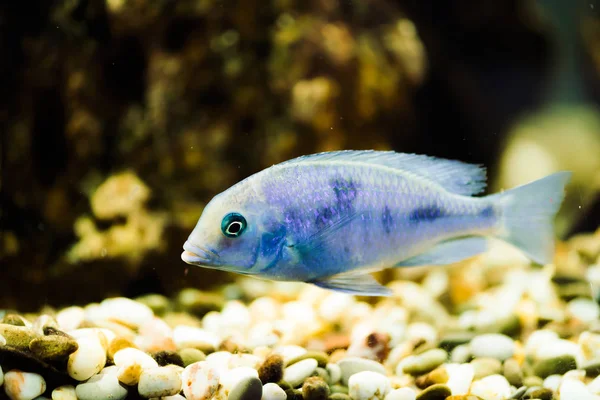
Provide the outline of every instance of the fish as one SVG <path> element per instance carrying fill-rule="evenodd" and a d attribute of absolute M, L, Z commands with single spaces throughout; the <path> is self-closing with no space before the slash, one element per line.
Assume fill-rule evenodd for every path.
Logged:
<path fill-rule="evenodd" d="M 364 296 L 390 296 L 393 292 L 374 278 L 372 273 L 389 268 L 450 265 L 486 252 L 490 239 L 499 239 L 517 248 L 536 264 L 548 264 L 553 260 L 554 244 L 553 220 L 562 203 L 571 172 L 560 171 L 527 184 L 498 193 L 478 197 L 486 188 L 486 169 L 481 165 L 417 154 L 370 150 L 342 150 L 305 155 L 277 164 L 249 176 L 216 196 L 205 206 L 195 226 L 183 246 L 182 260 L 187 264 L 226 271 L 273 281 L 303 282 L 334 291 Z"/>

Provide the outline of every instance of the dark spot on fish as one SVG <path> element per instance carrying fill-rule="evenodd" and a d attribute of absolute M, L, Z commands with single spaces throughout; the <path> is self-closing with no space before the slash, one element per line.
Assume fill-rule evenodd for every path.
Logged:
<path fill-rule="evenodd" d="M 318 229 L 320 229 L 328 225 L 335 215 L 335 210 L 331 207 L 321 207 L 317 209 L 317 215 L 315 219 L 315 224 Z"/>
<path fill-rule="evenodd" d="M 344 246 L 343 251 L 344 249 L 345 254 L 349 254 L 350 252 L 350 250 L 348 246 Z"/>
<path fill-rule="evenodd" d="M 409 221 L 414 223 L 423 222 L 432 222 L 439 218 L 443 217 L 444 213 L 438 206 L 432 205 L 433 206 L 428 206 L 416 208 L 410 213 L 408 217 Z"/>
<path fill-rule="evenodd" d="M 358 192 L 356 184 L 349 179 L 339 178 L 331 180 L 330 184 L 335 194 L 336 198 L 336 207 L 339 212 L 346 212 L 350 211 L 353 207 L 353 203 L 357 196 L 357 192 Z"/>
<path fill-rule="evenodd" d="M 393 225 L 394 221 L 390 210 L 386 205 L 384 208 L 381 218 L 382 227 L 383 227 L 385 233 L 389 235 L 393 229 Z"/>
<path fill-rule="evenodd" d="M 484 218 L 490 218 L 494 216 L 494 211 L 493 206 L 489 205 L 480 212 L 480 216 Z"/>

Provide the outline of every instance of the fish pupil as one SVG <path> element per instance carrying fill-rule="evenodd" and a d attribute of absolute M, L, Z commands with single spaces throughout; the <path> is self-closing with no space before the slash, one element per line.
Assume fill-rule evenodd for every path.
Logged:
<path fill-rule="evenodd" d="M 235 213 L 231 213 L 226 215 L 223 219 L 221 228 L 224 235 L 231 238 L 237 237 L 241 235 L 245 229 L 247 224 L 245 218 L 241 214 Z"/>

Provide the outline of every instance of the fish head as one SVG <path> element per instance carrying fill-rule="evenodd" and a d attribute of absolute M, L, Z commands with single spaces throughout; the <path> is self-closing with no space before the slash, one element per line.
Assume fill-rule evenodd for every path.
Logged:
<path fill-rule="evenodd" d="M 215 197 L 206 205 L 196 225 L 184 245 L 184 251 L 181 256 L 183 261 L 192 265 L 249 275 L 253 275 L 262 265 L 270 262 L 264 250 L 265 237 L 269 237 L 271 229 L 266 216 L 269 212 L 269 206 L 254 193 L 240 192 L 239 188 L 233 187 Z"/>

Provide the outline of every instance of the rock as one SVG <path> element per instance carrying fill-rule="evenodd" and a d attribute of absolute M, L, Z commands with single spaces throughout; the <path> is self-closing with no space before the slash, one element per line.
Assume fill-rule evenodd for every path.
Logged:
<path fill-rule="evenodd" d="M 548 400 L 552 400 L 553 396 L 553 390 L 546 388 L 533 388 L 535 389 L 526 391 L 526 398 L 533 399 Z"/>
<path fill-rule="evenodd" d="M 216 397 L 228 398 L 230 392 L 240 380 L 244 379 L 248 377 L 253 377 L 258 378 L 258 373 L 255 369 L 248 367 L 239 367 L 229 370 L 225 370 L 220 373 L 220 387 Z M 262 382 L 261 385 L 262 388 Z"/>
<path fill-rule="evenodd" d="M 8 324 L 2 323 L 0 326 L 0 335 L 4 337 L 7 345 L 14 347 L 20 350 L 28 350 L 30 342 L 39 336 L 29 327 L 23 326 L 19 326 Z"/>
<path fill-rule="evenodd" d="M 494 358 L 476 358 L 470 362 L 474 369 L 475 375 L 474 379 L 476 380 L 487 376 L 501 373 L 502 369 L 502 363 L 498 360 Z"/>
<path fill-rule="evenodd" d="M 281 387 L 274 383 L 268 383 L 263 386 L 261 400 L 286 400 L 287 396 L 285 392 Z"/>
<path fill-rule="evenodd" d="M 135 344 L 129 339 L 117 336 L 112 340 L 110 342 L 107 351 L 108 358 L 112 360 L 114 359 L 114 354 L 123 349 L 128 348 L 137 348 Z"/>
<path fill-rule="evenodd" d="M 181 377 L 175 368 L 169 367 L 165 367 L 144 368 L 139 378 L 138 389 L 140 396 L 147 398 L 170 396 L 177 394 L 181 391 L 182 385 Z"/>
<path fill-rule="evenodd" d="M 253 376 L 247 376 L 237 381 L 229 393 L 228 400 L 254 400 L 261 399 L 263 387 L 261 381 L 257 377 Z"/>
<path fill-rule="evenodd" d="M 523 385 L 523 372 L 518 362 L 513 358 L 509 358 L 504 362 L 503 367 L 503 374 L 512 386 L 519 387 Z"/>
<path fill-rule="evenodd" d="M 513 356 L 516 348 L 515 343 L 510 337 L 502 334 L 495 334 L 492 333 L 480 335 L 472 339 L 469 346 L 472 355 L 477 358 L 494 358 L 498 360 L 503 361 Z"/>
<path fill-rule="evenodd" d="M 185 367 L 196 362 L 203 361 L 206 359 L 206 355 L 200 350 L 193 348 L 182 348 L 178 353 L 182 360 L 184 368 Z"/>
<path fill-rule="evenodd" d="M 349 357 L 341 360 L 337 363 L 341 370 L 342 376 L 342 382 L 344 385 L 348 385 L 349 378 L 354 374 L 359 372 L 366 371 L 376 372 L 381 374 L 385 376 L 386 372 L 385 367 L 377 362 L 371 360 L 355 357 Z"/>
<path fill-rule="evenodd" d="M 7 372 L 4 376 L 4 390 L 9 398 L 13 400 L 30 400 L 39 396 L 45 392 L 46 388 L 46 383 L 43 377 L 38 374 L 14 369 Z"/>
<path fill-rule="evenodd" d="M 342 376 L 342 372 L 341 369 L 338 364 L 333 363 L 329 363 L 326 365 L 326 369 L 329 375 L 329 384 L 334 384 L 339 382 Z"/>
<path fill-rule="evenodd" d="M 16 314 L 7 313 L 9 314 L 4 315 L 0 321 L 0 324 L 6 324 L 16 326 L 30 327 L 31 325 L 26 319 Z"/>
<path fill-rule="evenodd" d="M 447 360 L 448 356 L 447 351 L 440 349 L 431 349 L 421 354 L 407 357 L 398 365 L 402 367 L 402 372 L 412 375 L 420 375 L 430 371 L 442 364 Z"/>
<path fill-rule="evenodd" d="M 563 356 L 555 357 L 542 360 L 537 362 L 534 366 L 534 374 L 542 378 L 545 378 L 550 375 L 557 374 L 561 375 L 571 370 L 576 369 L 576 363 L 575 358 L 571 355 L 565 355 Z"/>
<path fill-rule="evenodd" d="M 553 391 L 558 391 L 558 389 L 562 381 L 563 377 L 564 376 L 558 375 L 551 375 L 544 379 L 543 383 L 543 387 L 549 389 Z"/>
<path fill-rule="evenodd" d="M 353 400 L 349 395 L 342 393 L 333 393 L 333 394 L 329 396 L 329 400 Z"/>
<path fill-rule="evenodd" d="M 158 294 L 147 294 L 134 299 L 135 302 L 142 304 L 148 307 L 152 310 L 155 315 L 162 315 L 170 309 L 170 300 L 166 297 L 162 295 Z"/>
<path fill-rule="evenodd" d="M 83 323 L 85 319 L 85 310 L 81 307 L 73 306 L 60 310 L 56 316 L 56 320 L 58 324 L 60 329 L 64 331 L 69 331 L 74 330 L 80 327 Z"/>
<path fill-rule="evenodd" d="M 306 353 L 307 351 L 306 349 L 300 346 L 294 345 L 286 345 L 277 347 L 274 351 L 274 354 L 280 355 L 283 359 L 285 364 L 289 361 Z"/>
<path fill-rule="evenodd" d="M 436 384 L 438 385 L 433 385 L 429 387 L 417 395 L 416 400 L 443 400 L 451 395 L 451 391 L 446 385 L 440 384 Z"/>
<path fill-rule="evenodd" d="M 81 400 L 99 400 L 108 399 L 121 400 L 126 398 L 127 394 L 127 390 L 119 384 L 117 377 L 114 373 L 103 373 L 92 377 L 86 382 L 77 385 L 75 389 L 76 391 L 77 398 Z"/>
<path fill-rule="evenodd" d="M 114 364 L 118 367 L 123 367 L 135 363 L 139 364 L 143 368 L 155 368 L 159 366 L 156 360 L 146 353 L 140 350 L 133 348 L 125 348 L 115 353 L 113 358 L 114 360 Z"/>
<path fill-rule="evenodd" d="M 300 385 L 306 378 L 315 372 L 318 365 L 317 360 L 310 358 L 298 362 L 288 367 L 284 370 L 283 380 L 289 383 L 292 387 L 296 387 Z"/>
<path fill-rule="evenodd" d="M 283 370 L 284 362 L 282 357 L 278 354 L 272 354 L 267 357 L 259 368 L 258 372 L 260 380 L 264 383 L 275 383 L 280 381 L 283 377 Z"/>
<path fill-rule="evenodd" d="M 95 335 L 88 335 L 76 339 L 79 348 L 76 351 L 69 355 L 67 366 L 67 372 L 72 378 L 78 381 L 85 381 L 100 371 L 106 363 L 107 358 L 105 349 L 100 339 Z"/>
<path fill-rule="evenodd" d="M 94 316 L 94 318 L 117 322 L 121 324 L 135 328 L 139 327 L 154 317 L 154 314 L 150 308 L 144 304 L 135 301 L 128 298 L 120 297 L 103 300 Z"/>
<path fill-rule="evenodd" d="M 522 386 L 512 393 L 511 398 L 512 399 L 521 399 L 526 392 L 528 388 L 526 386 Z"/>
<path fill-rule="evenodd" d="M 468 362 L 471 357 L 470 348 L 468 345 L 457 345 L 453 350 L 450 358 L 452 363 L 464 363 Z"/>
<path fill-rule="evenodd" d="M 180 355 L 173 351 L 160 351 L 152 354 L 152 356 L 158 364 L 159 366 L 176 365 L 181 367 L 185 367 L 183 361 Z"/>
<path fill-rule="evenodd" d="M 587 331 L 583 331 L 580 335 L 578 339 L 578 343 L 582 351 L 583 357 L 587 360 L 592 360 L 600 361 L 600 334 Z"/>
<path fill-rule="evenodd" d="M 471 386 L 470 394 L 475 395 L 487 400 L 505 400 L 511 396 L 511 389 L 510 385 L 504 376 L 497 374 L 493 375 L 487 376 L 479 380 L 474 381 Z"/>
<path fill-rule="evenodd" d="M 327 400 L 330 393 L 330 389 L 325 380 L 319 377 L 308 377 L 304 382 L 302 387 L 303 399 L 306 400 Z"/>
<path fill-rule="evenodd" d="M 182 309 L 197 316 L 201 317 L 211 311 L 218 311 L 224 306 L 224 299 L 222 295 L 203 291 L 193 288 L 185 288 L 179 292 L 176 298 L 177 305 Z"/>
<path fill-rule="evenodd" d="M 66 359 L 67 357 L 78 349 L 78 345 L 77 341 L 69 337 L 60 335 L 49 335 L 47 336 L 43 336 L 32 340 L 29 344 L 29 350 L 41 359 L 51 361 L 57 361 Z"/>
<path fill-rule="evenodd" d="M 600 306 L 594 300 L 586 298 L 577 298 L 570 301 L 567 305 L 567 311 L 568 315 L 579 320 L 585 324 L 589 324 L 600 319 Z"/>
<path fill-rule="evenodd" d="M 238 354 L 233 354 L 230 358 L 228 362 L 228 367 L 230 368 L 245 367 L 249 367 L 258 370 L 262 362 L 261 358 L 255 355 L 246 353 L 236 353 Z"/>
<path fill-rule="evenodd" d="M 326 353 L 318 351 L 308 351 L 303 354 L 293 358 L 286 363 L 286 367 L 292 365 L 297 362 L 301 361 L 308 358 L 312 358 L 318 361 L 318 366 L 324 368 L 327 364 L 329 360 L 329 356 Z"/>
<path fill-rule="evenodd" d="M 591 399 L 592 395 L 585 384 L 581 381 L 574 379 L 563 379 L 558 391 L 559 397 L 562 400 L 576 400 Z"/>
<path fill-rule="evenodd" d="M 65 385 L 57 387 L 53 390 L 51 396 L 53 400 L 77 400 L 76 390 L 74 386 L 70 385 Z"/>
<path fill-rule="evenodd" d="M 446 384 L 450 389 L 453 395 L 462 395 L 467 394 L 474 378 L 475 374 L 475 370 L 472 364 L 467 363 L 458 365 L 452 368 L 446 367 L 449 377 Z"/>
<path fill-rule="evenodd" d="M 536 376 L 525 376 L 523 379 L 523 385 L 527 387 L 540 387 L 543 385 L 543 381 L 540 377 Z"/>
<path fill-rule="evenodd" d="M 422 389 L 435 384 L 446 384 L 449 378 L 448 373 L 445 366 L 441 366 L 424 375 L 422 375 L 416 378 L 415 383 L 416 386 Z"/>
<path fill-rule="evenodd" d="M 376 372 L 370 371 L 362 371 L 351 375 L 348 382 L 349 394 L 352 399 L 357 400 L 372 400 L 379 399 L 383 400 L 391 389 L 391 384 L 389 378 L 386 376 Z"/>
<path fill-rule="evenodd" d="M 600 375 L 599 375 L 588 384 L 588 389 L 592 394 L 596 395 L 600 395 Z"/>
<path fill-rule="evenodd" d="M 181 376 L 182 380 L 183 393 L 187 400 L 211 400 L 217 391 L 219 386 L 219 374 L 216 369 L 212 367 L 205 361 L 201 361 L 189 365 L 185 368 Z"/>
<path fill-rule="evenodd" d="M 416 400 L 417 395 L 415 391 L 413 389 L 406 387 L 392 390 L 385 396 L 384 400 Z"/>
<path fill-rule="evenodd" d="M 180 325 L 174 328 L 173 333 L 173 338 L 178 349 L 179 348 L 196 348 L 206 353 L 215 351 L 219 346 L 221 339 L 216 335 L 210 332 L 200 328 Z"/>

